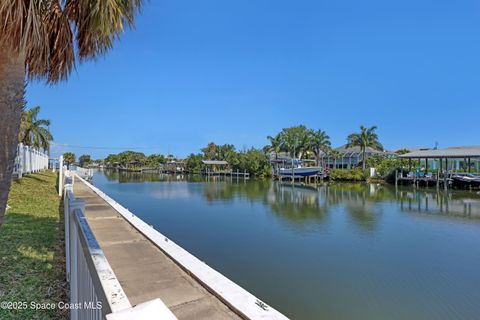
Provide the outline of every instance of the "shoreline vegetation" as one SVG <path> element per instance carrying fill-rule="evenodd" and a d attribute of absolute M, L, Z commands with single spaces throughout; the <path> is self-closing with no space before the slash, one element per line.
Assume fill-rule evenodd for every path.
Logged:
<path fill-rule="evenodd" d="M 61 301 L 67 301 L 65 275 L 63 212 L 63 206 L 56 189 L 57 181 L 57 174 L 47 171 L 26 175 L 21 179 L 12 181 L 8 202 L 10 207 L 7 211 L 5 221 L 1 228 L 0 237 L 1 246 L 0 251 L 0 296 L 2 301 L 23 302 L 30 303 L 45 303 L 57 305 Z M 4 320 L 13 319 L 66 319 L 69 311 L 56 308 L 49 310 L 35 310 L 29 307 L 25 308 L 0 309 L 0 319 Z"/>
<path fill-rule="evenodd" d="M 139 172 L 148 172 L 187 173 L 191 174 L 211 172 L 217 169 L 221 172 L 230 172 L 248 173 L 249 177 L 266 178 L 274 176 L 274 169 L 279 163 L 288 164 L 295 158 L 311 165 L 323 167 L 322 177 L 326 177 L 332 181 L 348 181 L 355 182 L 368 181 L 394 183 L 396 170 L 399 174 L 406 174 L 414 168 L 421 167 L 422 172 L 437 172 L 422 167 L 420 160 L 401 158 L 397 156 L 411 152 L 405 148 L 394 151 L 386 151 L 381 143 L 375 126 L 368 128 L 361 125 L 358 131 L 350 134 L 346 137 L 346 144 L 338 148 L 332 148 L 329 135 L 324 130 L 307 128 L 304 124 L 281 129 L 275 136 L 267 136 L 268 144 L 261 148 L 250 147 L 239 150 L 232 144 L 218 144 L 211 142 L 197 153 L 192 153 L 184 158 L 178 158 L 171 154 L 165 155 L 159 153 L 147 155 L 143 153 L 129 150 L 114 154 L 110 154 L 104 159 L 92 160 L 90 155 L 86 154 L 81 155 L 76 162 L 75 154 L 68 152 L 64 154 L 64 159 L 68 165 L 77 162 L 81 166 L 94 167 L 101 166 L 108 169 L 118 169 L 122 171 Z M 344 156 L 351 157 L 352 149 L 358 155 L 354 162 L 350 163 L 346 166 L 343 160 Z M 370 168 L 375 168 L 375 175 L 370 177 Z M 460 168 L 457 172 L 467 172 L 466 168 Z M 210 161 L 210 168 L 203 161 Z M 218 161 L 219 165 L 211 164 Z"/>
<path fill-rule="evenodd" d="M 336 161 L 341 158 L 341 154 L 336 150 L 332 148 L 329 135 L 321 129 L 314 130 L 303 125 L 298 125 L 283 129 L 275 135 L 266 137 L 270 143 L 262 148 L 245 148 L 238 151 L 233 144 L 218 144 L 211 142 L 197 153 L 192 153 L 183 159 L 177 158 L 172 155 L 155 154 L 147 155 L 141 152 L 131 151 L 124 151 L 117 154 L 110 154 L 104 159 L 92 160 L 90 155 L 84 154 L 79 157 L 78 162 L 81 166 L 102 166 L 106 168 L 140 172 L 144 169 L 158 169 L 170 165 L 181 166 L 189 173 L 199 173 L 206 168 L 202 162 L 206 160 L 227 161 L 232 171 L 247 172 L 251 176 L 261 178 L 271 177 L 273 173 L 272 160 L 277 160 L 283 157 L 308 160 L 318 166 L 322 166 L 331 180 L 344 181 L 369 181 L 368 168 L 372 167 L 376 169 L 380 180 L 390 181 L 394 175 L 394 171 L 406 165 L 406 161 L 384 155 L 366 156 L 365 152 L 369 147 L 383 152 L 383 147 L 376 132 L 376 125 L 369 128 L 361 126 L 359 132 L 350 134 L 346 139 L 346 147 L 358 147 L 365 161 L 360 161 L 351 169 L 342 169 L 330 168 L 326 159 L 333 159 L 333 167 Z M 74 163 L 76 159 L 75 155 L 70 152 L 63 155 L 68 163 Z M 408 152 L 408 150 L 400 150 L 398 154 Z"/>

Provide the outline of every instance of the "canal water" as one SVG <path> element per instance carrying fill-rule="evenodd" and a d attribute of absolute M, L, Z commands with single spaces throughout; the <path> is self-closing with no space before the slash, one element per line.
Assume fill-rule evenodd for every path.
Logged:
<path fill-rule="evenodd" d="M 93 183 L 132 212 L 199 258 L 261 299 L 293 319 L 480 319 L 480 195 L 475 192 L 447 191 L 432 189 L 397 188 L 378 184 L 328 184 L 312 187 L 257 180 L 247 181 L 227 178 L 206 180 L 200 177 L 187 178 L 176 176 L 106 172 L 95 172 Z"/>

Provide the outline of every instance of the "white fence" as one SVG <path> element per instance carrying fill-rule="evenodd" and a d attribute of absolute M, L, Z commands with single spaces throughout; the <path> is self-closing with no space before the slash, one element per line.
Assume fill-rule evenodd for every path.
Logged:
<path fill-rule="evenodd" d="M 17 155 L 15 159 L 14 169 L 13 174 L 19 178 L 20 178 L 25 174 L 36 172 L 43 170 L 48 169 L 48 164 L 49 158 L 47 154 L 29 146 L 24 146 L 21 142 L 17 147 Z"/>
<path fill-rule="evenodd" d="M 140 319 L 151 320 L 155 319 L 176 320 L 176 318 L 160 299 L 155 299 L 132 307 L 95 237 L 85 217 L 85 204 L 83 200 L 76 199 L 73 191 L 74 173 L 67 171 L 61 165 L 60 170 L 60 178 L 64 183 L 65 244 L 66 252 L 66 276 L 70 286 L 70 320 L 90 319 L 95 320 L 105 319 L 109 320 L 126 319 Z M 64 178 L 62 176 L 65 171 Z"/>

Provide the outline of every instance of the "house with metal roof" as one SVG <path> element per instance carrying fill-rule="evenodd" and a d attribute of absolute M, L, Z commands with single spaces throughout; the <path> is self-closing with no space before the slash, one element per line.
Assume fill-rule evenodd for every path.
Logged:
<path fill-rule="evenodd" d="M 343 146 L 333 149 L 339 153 L 339 157 L 334 157 L 327 155 L 324 158 L 326 166 L 330 168 L 343 169 L 351 169 L 354 167 L 358 166 L 362 163 L 363 159 L 361 148 L 357 146 L 353 147 L 347 147 L 347 145 L 343 145 Z M 381 155 L 389 157 L 395 157 L 396 155 L 394 152 L 377 150 L 367 146 L 365 154 L 367 158 L 376 155 Z"/>

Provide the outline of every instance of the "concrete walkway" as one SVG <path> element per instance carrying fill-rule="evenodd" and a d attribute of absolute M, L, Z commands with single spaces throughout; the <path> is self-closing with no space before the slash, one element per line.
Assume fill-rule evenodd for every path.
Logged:
<path fill-rule="evenodd" d="M 92 230 L 106 257 L 132 305 L 138 304 L 156 298 L 160 298 L 180 320 L 195 319 L 241 319 L 216 297 L 209 292 L 168 257 L 163 252 L 128 223 L 120 214 L 82 182 L 76 179 L 74 186 L 75 197 L 85 200 L 85 214 Z"/>

